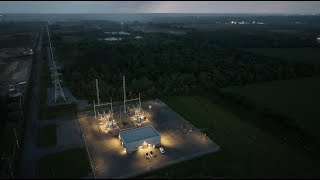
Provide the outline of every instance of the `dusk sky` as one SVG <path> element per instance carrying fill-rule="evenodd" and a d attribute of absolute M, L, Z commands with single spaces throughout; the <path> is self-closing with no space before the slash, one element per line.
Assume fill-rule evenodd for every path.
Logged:
<path fill-rule="evenodd" d="M 320 13 L 320 2 L 312 1 L 239 1 L 196 1 L 141 1 L 104 1 L 106 2 L 98 1 L 44 1 L 17 1 L 13 2 L 7 1 L 2 1 L 0 4 L 0 13 Z"/>

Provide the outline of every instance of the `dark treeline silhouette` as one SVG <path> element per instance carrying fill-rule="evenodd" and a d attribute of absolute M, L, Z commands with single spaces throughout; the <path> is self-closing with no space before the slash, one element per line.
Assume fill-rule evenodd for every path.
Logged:
<path fill-rule="evenodd" d="M 98 77 L 101 96 L 106 98 L 110 96 L 121 99 L 122 91 L 122 75 L 127 76 L 128 96 L 141 92 L 143 96 L 152 97 L 182 94 L 187 94 L 196 89 L 217 87 L 216 88 L 234 85 L 243 85 L 258 82 L 287 79 L 299 77 L 304 77 L 319 74 L 320 70 L 319 66 L 297 62 L 291 62 L 253 54 L 226 45 L 217 39 L 216 35 L 203 32 L 190 32 L 186 35 L 182 36 L 178 36 L 167 34 L 154 34 L 150 35 L 144 34 L 145 38 L 141 41 L 133 40 L 124 40 L 120 42 L 110 43 L 84 38 L 82 41 L 73 43 L 65 43 L 62 37 L 58 35 L 54 35 L 54 42 L 57 49 L 57 60 L 63 62 L 65 68 L 63 71 L 65 81 L 75 95 L 82 98 L 91 99 L 95 97 L 95 92 L 94 79 Z M 286 41 L 280 39 L 279 44 Z M 235 40 L 235 42 L 241 42 L 241 40 Z"/>

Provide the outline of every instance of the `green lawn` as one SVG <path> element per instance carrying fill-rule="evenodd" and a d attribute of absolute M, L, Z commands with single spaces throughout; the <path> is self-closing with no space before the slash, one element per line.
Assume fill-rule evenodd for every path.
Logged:
<path fill-rule="evenodd" d="M 223 91 L 236 93 L 247 97 L 255 102 L 259 106 L 264 107 L 271 108 L 278 112 L 290 117 L 296 119 L 299 126 L 307 132 L 312 135 L 320 137 L 320 133 L 319 129 L 320 123 L 319 119 L 320 117 L 319 113 L 320 89 L 320 77 L 311 77 L 309 78 L 303 78 L 291 80 L 276 81 L 263 83 L 255 84 L 244 86 L 239 86 L 223 88 Z"/>
<path fill-rule="evenodd" d="M 53 118 L 64 117 L 68 117 L 73 118 L 71 117 L 76 117 L 77 113 L 76 105 L 74 104 L 72 105 L 61 105 L 62 108 L 49 108 L 44 106 L 46 105 L 42 105 L 40 108 L 41 110 L 40 115 L 42 120 L 50 119 Z"/>
<path fill-rule="evenodd" d="M 57 126 L 54 124 L 50 125 L 48 125 L 41 127 L 38 129 L 37 142 L 39 147 L 48 147 L 55 146 L 57 143 Z"/>
<path fill-rule="evenodd" d="M 246 48 L 248 49 L 243 49 L 250 52 L 259 54 L 271 57 L 284 59 L 284 60 L 300 62 L 320 63 L 320 48 Z"/>
<path fill-rule="evenodd" d="M 79 178 L 86 176 L 92 171 L 90 165 L 86 150 L 85 149 L 75 148 L 77 149 L 72 149 L 53 154 L 48 155 L 42 158 L 38 161 L 38 172 L 39 178 Z"/>
<path fill-rule="evenodd" d="M 216 153 L 197 158 L 192 160 L 180 163 L 167 168 L 158 170 L 140 177 L 147 178 L 189 178 L 193 177 L 220 178 L 252 178 L 256 177 L 267 178 L 279 178 L 320 177 L 320 173 L 318 170 L 320 163 L 315 160 L 307 154 L 284 143 L 277 137 L 265 132 L 253 125 L 217 105 L 214 99 L 190 96 L 188 97 L 172 97 L 163 99 L 166 103 L 198 128 L 208 128 L 210 132 L 206 134 L 217 143 L 221 147 L 221 151 Z"/>

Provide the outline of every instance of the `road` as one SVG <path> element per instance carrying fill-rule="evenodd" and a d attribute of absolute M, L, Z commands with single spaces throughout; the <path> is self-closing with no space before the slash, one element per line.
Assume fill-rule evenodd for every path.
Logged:
<path fill-rule="evenodd" d="M 18 178 L 36 178 L 36 172 L 35 161 L 37 157 L 36 136 L 37 128 L 37 124 L 39 117 L 39 109 L 40 101 L 39 96 L 40 86 L 41 60 L 42 54 L 41 49 L 42 45 L 43 29 L 42 27 L 41 31 L 35 60 L 36 62 L 34 67 L 33 86 L 32 92 L 32 96 L 29 107 L 29 115 L 27 118 L 26 127 L 23 145 L 22 158 L 18 175 Z"/>

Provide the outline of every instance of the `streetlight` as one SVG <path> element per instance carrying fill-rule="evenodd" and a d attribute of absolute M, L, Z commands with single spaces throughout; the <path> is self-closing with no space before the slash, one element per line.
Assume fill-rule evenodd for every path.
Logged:
<path fill-rule="evenodd" d="M 150 104 L 149 107 L 149 113 L 151 117 L 151 110 L 152 106 Z"/>

